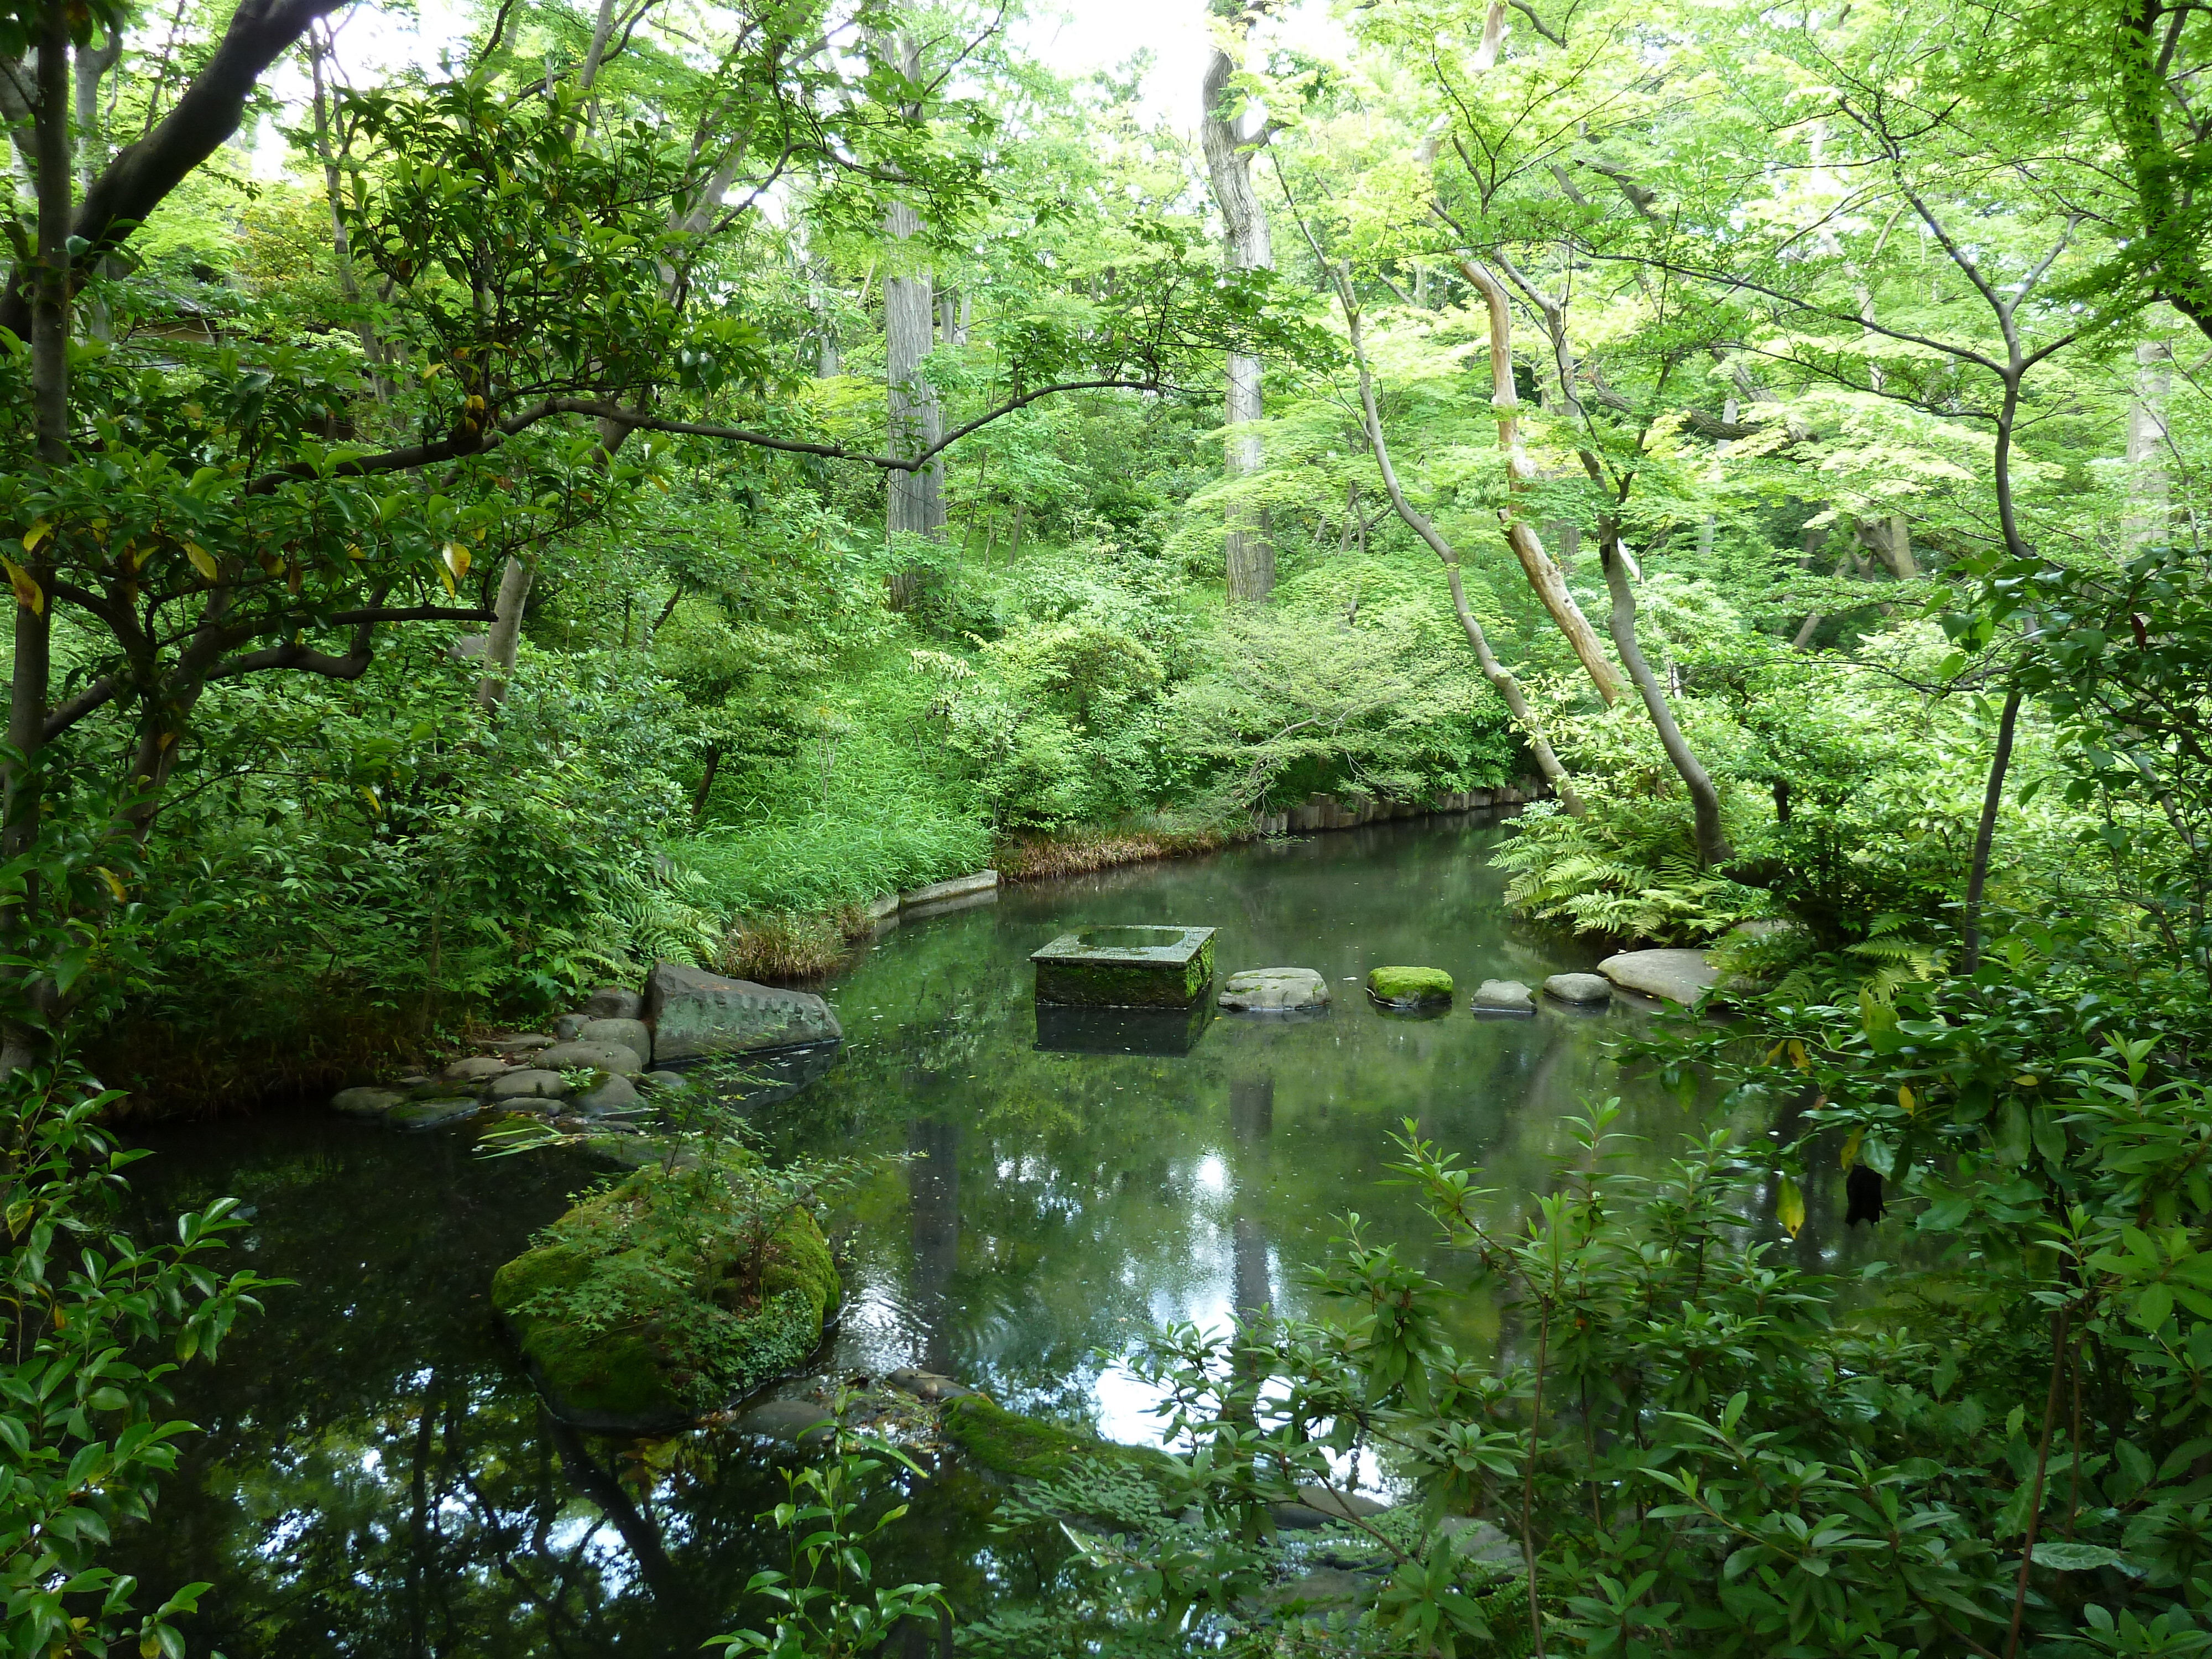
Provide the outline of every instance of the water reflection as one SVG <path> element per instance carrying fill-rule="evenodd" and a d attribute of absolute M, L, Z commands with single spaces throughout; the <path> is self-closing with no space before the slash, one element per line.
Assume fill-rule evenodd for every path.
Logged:
<path fill-rule="evenodd" d="M 1218 1327 L 1260 1308 L 1312 1311 L 1300 1274 L 1356 1209 L 1370 1237 L 1463 1279 L 1403 1190 L 1377 1184 L 1401 1120 L 1480 1164 L 1503 1220 L 1528 1201 L 1568 1142 L 1559 1119 L 1599 1093 L 1626 1097 L 1626 1128 L 1662 1153 L 1686 1125 L 1675 1102 L 1613 1073 L 1602 1045 L 1640 1013 L 1389 1021 L 1367 1006 L 1358 983 L 1375 964 L 1443 966 L 1463 985 L 1586 966 L 1589 957 L 1515 932 L 1485 856 L 1491 825 L 1392 825 L 1006 893 L 998 902 L 890 931 L 827 991 L 852 1040 L 824 1075 L 813 1054 L 757 1097 L 756 1121 L 781 1150 L 902 1153 L 840 1218 L 849 1292 L 830 1364 L 875 1374 L 914 1363 L 984 1386 L 1009 1405 L 1088 1420 L 1119 1438 L 1152 1434 L 1151 1401 L 1114 1363 L 1140 1328 L 1170 1319 Z M 756 1516 L 783 1495 L 774 1447 L 729 1429 L 636 1445 L 578 1434 L 549 1420 L 483 1298 L 489 1274 L 592 1176 L 574 1159 L 474 1161 L 468 1131 L 404 1138 L 312 1115 L 164 1133 L 140 1179 L 157 1212 L 234 1192 L 255 1206 L 253 1265 L 295 1279 L 211 1375 L 187 1379 L 179 1413 L 202 1425 L 150 1527 L 125 1540 L 122 1564 L 157 1597 L 196 1577 L 215 1583 L 194 1645 L 253 1656 L 679 1653 L 732 1624 L 750 1573 L 782 1559 Z M 1313 967 L 1339 994 L 1322 1019 L 1212 1018 L 1186 1044 L 1040 1048 L 1027 953 L 1070 927 L 1166 921 L 1217 926 L 1217 968 Z M 944 1581 L 962 1611 L 1049 1589 L 1064 1544 L 988 1533 L 992 1487 L 954 1468 L 915 1490 L 915 1515 L 879 1555 L 884 1574 Z M 1465 1342 L 1497 1340 L 1486 1304 L 1469 1299 Z M 1812 1192 L 1816 1224 L 1842 1195 Z"/>

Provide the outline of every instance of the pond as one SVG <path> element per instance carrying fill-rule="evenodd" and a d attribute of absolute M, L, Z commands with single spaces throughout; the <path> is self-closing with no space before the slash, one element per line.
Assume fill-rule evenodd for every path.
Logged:
<path fill-rule="evenodd" d="M 1589 967 L 1592 954 L 1510 926 L 1487 852 L 1503 830 L 1485 814 L 1373 827 L 1005 891 L 997 902 L 890 930 L 825 988 L 849 1039 L 829 1073 L 757 1114 L 775 1149 L 914 1154 L 872 1182 L 846 1218 L 848 1301 L 823 1371 L 874 1373 L 915 1364 L 984 1389 L 1008 1407 L 1089 1423 L 1120 1440 L 1154 1437 L 1149 1399 L 1113 1359 L 1152 1323 L 1219 1324 L 1238 1306 L 1308 1307 L 1301 1275 L 1357 1210 L 1370 1237 L 1429 1260 L 1431 1229 L 1387 1176 L 1389 1133 L 1404 1119 L 1480 1167 L 1504 1213 L 1540 1188 L 1567 1136 L 1560 1119 L 1607 1093 L 1625 1097 L 1628 1127 L 1665 1146 L 1688 1124 L 1674 1099 L 1616 1077 L 1605 1043 L 1645 1017 L 1620 1004 L 1592 1015 L 1547 1006 L 1535 1018 L 1477 1018 L 1465 1003 L 1477 982 Z M 733 1623 L 750 1574 L 783 1558 L 756 1516 L 782 1496 L 776 1445 L 728 1427 L 639 1443 L 576 1434 L 547 1416 L 485 1300 L 489 1276 L 593 1176 L 571 1152 L 481 1161 L 468 1127 L 404 1136 L 311 1111 L 150 1133 L 137 1184 L 161 1213 L 234 1193 L 253 1212 L 243 1246 L 258 1270 L 295 1280 L 179 1391 L 178 1413 L 200 1425 L 149 1526 L 123 1539 L 119 1562 L 157 1596 L 191 1579 L 213 1583 L 193 1640 L 237 1659 L 306 1654 L 679 1654 Z M 1275 964 L 1318 969 L 1336 993 L 1323 1017 L 1219 1016 L 1149 1026 L 1037 1024 L 1029 954 L 1073 929 L 1212 926 L 1217 975 Z M 993 1535 L 987 1521 L 999 1489 L 949 1459 L 879 1558 L 884 1577 L 939 1579 L 962 1612 L 1039 1589 L 1054 1571 L 1054 1541 Z M 1446 1016 L 1409 1019 L 1373 1009 L 1360 984 L 1370 967 L 1395 963 L 1448 969 L 1462 993 Z"/>

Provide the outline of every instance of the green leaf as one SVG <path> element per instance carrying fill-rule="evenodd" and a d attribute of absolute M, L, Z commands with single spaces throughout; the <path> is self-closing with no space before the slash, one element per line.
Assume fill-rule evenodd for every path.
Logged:
<path fill-rule="evenodd" d="M 2039 1541 L 2032 1552 L 2034 1565 L 2060 1571 L 2082 1571 L 2109 1566 L 2129 1567 L 2128 1559 L 2117 1550 L 2098 1545 L 2059 1541 Z"/>

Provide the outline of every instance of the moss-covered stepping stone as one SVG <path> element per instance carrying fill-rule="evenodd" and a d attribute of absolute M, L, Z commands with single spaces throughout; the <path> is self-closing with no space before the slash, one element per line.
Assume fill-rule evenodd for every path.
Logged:
<path fill-rule="evenodd" d="M 1447 971 L 1431 968 L 1411 966 L 1387 966 L 1372 969 L 1366 981 L 1369 997 L 1383 1007 L 1398 1011 L 1415 1011 L 1449 1007 L 1454 995 L 1454 981 Z"/>
<path fill-rule="evenodd" d="M 441 1097 L 407 1102 L 390 1110 L 384 1120 L 392 1127 L 407 1130 L 428 1129 L 467 1118 L 483 1109 L 483 1103 L 473 1097 Z"/>

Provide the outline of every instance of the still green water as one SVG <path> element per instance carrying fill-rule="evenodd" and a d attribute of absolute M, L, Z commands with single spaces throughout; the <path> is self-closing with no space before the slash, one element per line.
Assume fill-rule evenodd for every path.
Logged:
<path fill-rule="evenodd" d="M 1465 1265 L 1431 1258 L 1429 1226 L 1385 1177 L 1389 1133 L 1404 1119 L 1481 1167 L 1503 1216 L 1528 1201 L 1569 1142 L 1561 1117 L 1618 1093 L 1630 1128 L 1663 1149 L 1687 1126 L 1675 1100 L 1616 1076 L 1605 1045 L 1645 1017 L 1627 1008 L 1483 1020 L 1466 1012 L 1476 983 L 1589 967 L 1589 955 L 1511 926 L 1486 854 L 1501 828 L 1481 816 L 1376 827 L 1006 891 L 996 902 L 893 928 L 825 988 L 849 1039 L 828 1073 L 756 1109 L 775 1148 L 921 1154 L 885 1170 L 840 1221 L 848 1253 L 847 1309 L 817 1374 L 872 1373 L 915 1363 L 985 1389 L 1008 1406 L 1090 1422 L 1116 1439 L 1152 1438 L 1149 1398 L 1115 1362 L 1137 1331 L 1170 1320 L 1218 1325 L 1237 1306 L 1309 1307 L 1301 1278 L 1351 1212 L 1454 1282 Z M 577 1434 L 547 1416 L 485 1301 L 489 1276 L 593 1176 L 573 1153 L 480 1161 L 469 1127 L 405 1136 L 308 1111 L 154 1135 L 137 1184 L 156 1214 L 234 1193 L 253 1210 L 243 1247 L 258 1270 L 295 1280 L 179 1391 L 179 1414 L 201 1425 L 150 1525 L 121 1540 L 120 1565 L 155 1598 L 189 1579 L 213 1582 L 194 1640 L 230 1656 L 676 1654 L 741 1620 L 750 1573 L 785 1560 L 757 1514 L 784 1495 L 775 1466 L 795 1454 L 732 1427 L 639 1444 Z M 1330 980 L 1337 1002 L 1320 1018 L 1222 1015 L 1205 1022 L 1036 1021 L 1027 954 L 1064 931 L 1117 923 L 1215 927 L 1217 976 L 1251 966 L 1309 966 Z M 992 1483 L 947 1457 L 878 1557 L 882 1577 L 941 1580 L 961 1611 L 1048 1593 L 1061 1556 L 1056 1540 L 991 1534 Z M 1451 1013 L 1413 1020 L 1373 1010 L 1359 983 L 1371 966 L 1442 966 L 1462 988 Z"/>

